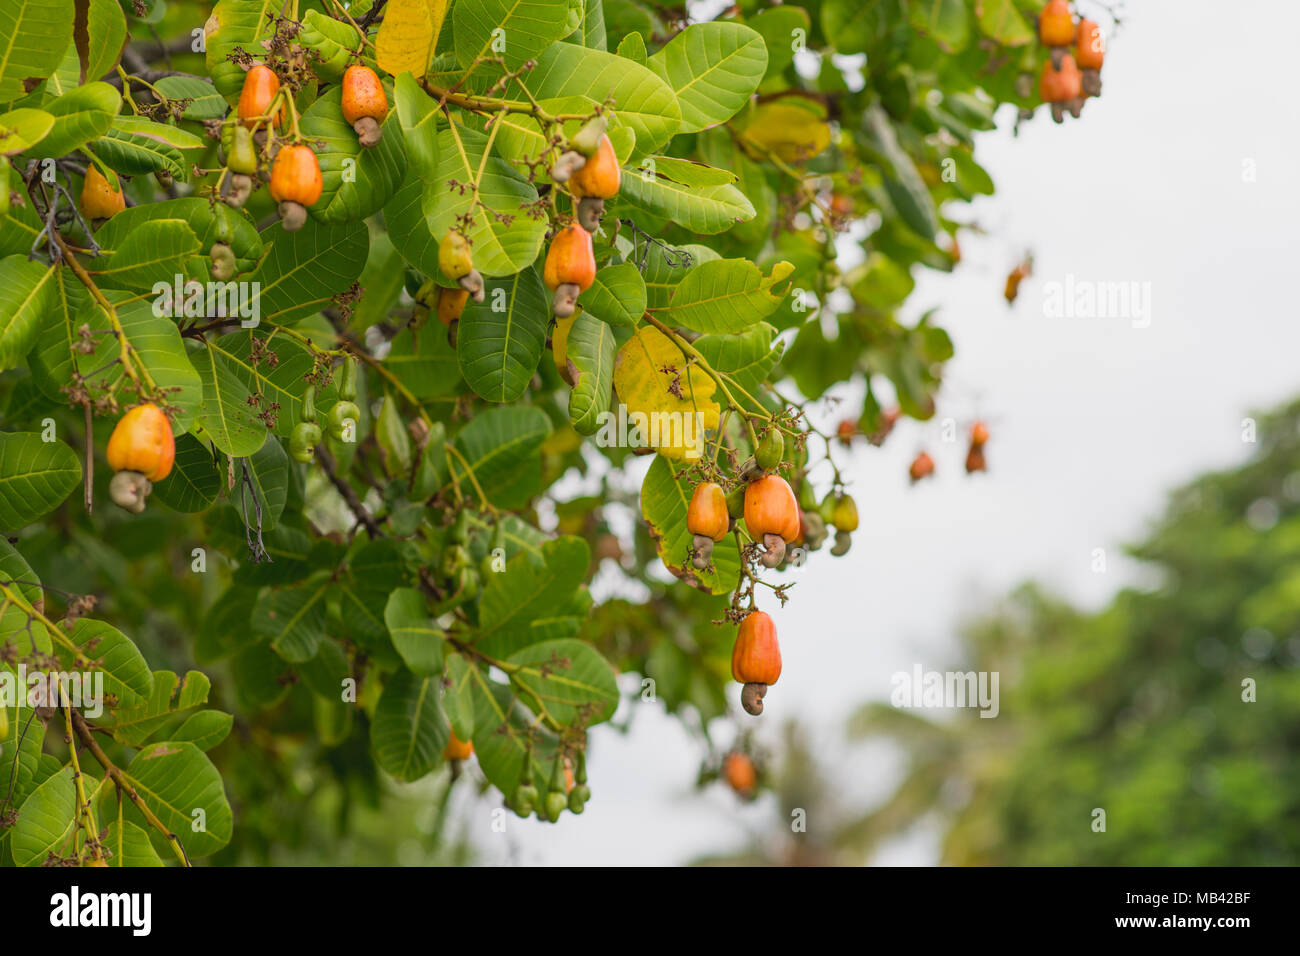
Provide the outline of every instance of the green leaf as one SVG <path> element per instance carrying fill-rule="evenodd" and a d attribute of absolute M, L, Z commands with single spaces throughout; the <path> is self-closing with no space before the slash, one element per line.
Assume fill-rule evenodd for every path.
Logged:
<path fill-rule="evenodd" d="M 466 235 L 472 245 L 474 266 L 487 277 L 513 275 L 533 263 L 541 249 L 547 226 L 546 221 L 528 215 L 525 208 L 538 200 L 536 189 L 511 165 L 497 156 L 491 156 L 484 167 L 477 198 L 489 208 L 477 208 L 473 191 L 448 190 L 447 182 L 473 183 L 478 173 L 487 141 L 485 134 L 465 128 L 459 134 L 464 150 L 458 149 L 452 130 L 445 130 L 439 134 L 439 166 L 437 190 L 432 208 L 427 197 L 422 204 L 431 238 L 437 243 L 466 214 L 473 214 L 473 223 Z"/>
<path fill-rule="evenodd" d="M 394 89 L 397 115 L 402 129 L 409 169 L 427 186 L 436 186 L 439 166 L 438 125 L 439 111 L 436 103 L 420 86 L 417 80 L 409 73 L 403 73 L 396 78 Z"/>
<path fill-rule="evenodd" d="M 128 175 L 142 175 L 164 170 L 179 181 L 186 182 L 189 178 L 189 162 L 182 151 L 202 148 L 206 144 L 199 137 L 180 129 L 136 116 L 116 116 L 107 132 L 93 143 L 94 153 L 113 170 Z"/>
<path fill-rule="evenodd" d="M 302 398 L 306 388 L 304 376 L 313 369 L 313 355 L 306 345 L 285 335 L 274 335 L 274 330 L 246 332 L 234 332 L 208 342 L 208 348 L 221 358 L 225 366 L 252 392 L 257 391 L 264 395 L 263 408 L 270 403 L 279 404 L 274 433 L 287 438 L 300 417 Z M 316 403 L 318 410 L 327 410 L 337 399 L 337 380 L 317 390 Z M 264 353 L 255 366 L 252 355 L 255 339 Z M 272 353 L 275 357 L 274 364 L 268 359 Z"/>
<path fill-rule="evenodd" d="M 390 478 L 409 478 L 411 469 L 412 457 L 410 436 L 407 430 L 405 421 L 393 397 L 387 395 L 376 419 L 374 433 L 384 459 L 385 470 Z"/>
<path fill-rule="evenodd" d="M 629 167 L 623 170 L 619 199 L 655 215 L 678 224 L 689 231 L 705 235 L 722 234 L 736 224 L 754 218 L 755 211 L 749 200 L 736 186 L 731 184 L 700 187 L 687 186 L 660 175 Z"/>
<path fill-rule="evenodd" d="M 513 402 L 525 393 L 544 352 L 549 314 L 549 297 L 536 270 L 530 267 L 506 278 L 487 281 L 485 301 L 481 303 L 467 302 L 460 321 L 457 347 L 460 369 L 466 381 L 480 397 L 492 402 L 503 403 Z"/>
<path fill-rule="evenodd" d="M 689 25 L 649 59 L 649 68 L 666 81 L 676 94 L 681 112 L 681 133 L 692 133 L 728 120 L 745 106 L 766 72 L 768 56 L 763 38 L 753 29 L 733 21 L 714 21 Z"/>
<path fill-rule="evenodd" d="M 354 54 L 358 41 L 358 34 L 351 24 L 335 19 L 316 9 L 308 9 L 302 16 L 301 42 L 319 55 L 320 59 L 312 62 L 312 68 L 317 77 L 328 83 L 339 83 L 347 67 L 356 61 Z M 378 68 L 371 49 L 367 47 L 361 59 L 363 64 L 373 69 Z"/>
<path fill-rule="evenodd" d="M 969 39 L 970 27 L 968 6 L 966 0 L 918 0 L 907 5 L 908 19 L 914 28 L 932 37 L 945 53 L 957 53 L 964 49 Z"/>
<path fill-rule="evenodd" d="M 220 744 L 229 734 L 233 726 L 233 716 L 228 713 L 212 710 L 204 710 L 191 715 L 180 727 L 169 735 L 171 741 L 186 741 L 192 743 L 201 750 L 207 751 Z"/>
<path fill-rule="evenodd" d="M 74 8 L 72 0 L 6 0 L 0 7 L 0 104 L 11 102 L 24 94 L 26 82 L 46 78 L 58 67 L 71 40 L 74 22 Z"/>
<path fill-rule="evenodd" d="M 68 637 L 92 663 L 91 670 L 104 672 L 104 691 L 117 697 L 120 707 L 129 709 L 141 706 L 153 691 L 153 675 L 137 646 L 127 637 L 115 628 L 104 622 L 83 618 L 76 622 Z"/>
<path fill-rule="evenodd" d="M 537 58 L 537 66 L 527 74 L 524 82 L 543 107 L 554 112 L 588 113 L 611 97 L 616 104 L 610 130 L 626 127 L 635 132 L 636 149 L 647 154 L 666 144 L 680 128 L 681 111 L 672 89 L 653 71 L 630 59 L 618 55 L 568 44 L 555 44 Z M 547 143 L 539 126 L 530 116 L 514 114 L 505 120 L 497 141 L 501 154 L 513 159 L 539 155 Z"/>
<path fill-rule="evenodd" d="M 225 117 L 229 105 L 209 81 L 196 76 L 177 75 L 165 77 L 157 81 L 155 85 L 162 94 L 172 100 L 190 100 L 181 113 L 185 119 L 198 120 L 219 119 Z"/>
<path fill-rule="evenodd" d="M 687 527 L 686 517 L 694 487 L 690 475 L 676 478 L 673 462 L 657 454 L 646 474 L 641 490 L 641 510 L 665 567 L 676 576 L 692 586 L 713 594 L 725 594 L 733 588 L 740 568 L 740 558 L 733 537 L 729 536 L 716 544 L 712 556 L 713 567 L 698 572 L 690 563 L 688 553 L 692 546 L 692 536 Z"/>
<path fill-rule="evenodd" d="M 615 676 L 610 666 L 592 646 L 577 640 L 549 640 L 523 648 L 511 655 L 508 662 L 519 669 L 510 672 L 511 682 L 522 689 L 521 700 L 532 706 L 539 697 L 545 704 L 546 711 L 558 722 L 566 725 L 578 722 L 587 727 L 611 718 L 617 706 L 619 696 Z"/>
<path fill-rule="evenodd" d="M 420 402 L 459 391 L 461 380 L 458 351 L 450 346 L 442 329 L 438 326 L 421 330 L 418 334 L 412 330 L 405 330 L 395 338 L 384 365 Z"/>
<path fill-rule="evenodd" d="M 42 109 L 23 107 L 0 114 L 0 156 L 12 156 L 26 152 L 42 141 L 54 127 L 55 121 L 54 116 Z"/>
<path fill-rule="evenodd" d="M 366 543 L 350 561 L 348 575 L 339 581 L 340 617 L 350 636 L 369 649 L 381 652 L 391 658 L 394 654 L 383 613 L 389 594 L 395 586 L 403 586 L 409 577 L 402 553 L 393 541 L 381 539 Z"/>
<path fill-rule="evenodd" d="M 121 349 L 106 311 L 97 303 L 81 295 L 64 303 L 57 294 L 50 320 L 57 323 L 57 330 L 47 326 L 30 357 L 34 375 L 45 394 L 57 394 L 60 386 L 71 382 L 74 359 L 77 372 L 89 377 L 88 391 L 93 399 L 115 389 L 125 374 L 120 364 L 113 364 Z M 151 303 L 115 289 L 102 293 L 115 308 L 117 320 L 136 357 L 159 388 L 167 390 L 167 402 L 178 410 L 172 423 L 175 433 L 187 431 L 195 420 L 204 396 L 202 382 L 191 363 L 174 320 L 155 315 Z M 78 350 L 82 325 L 99 334 L 93 339 L 94 351 L 87 353 Z M 75 301 L 82 305 L 76 313 L 68 310 Z"/>
<path fill-rule="evenodd" d="M 274 20 L 284 6 L 279 0 L 218 0 L 205 27 L 206 70 L 216 88 L 232 107 L 236 105 L 244 82 L 245 69 L 229 58 L 237 47 L 256 57 L 264 49 L 259 42 L 274 33 Z"/>
<path fill-rule="evenodd" d="M 323 187 L 320 199 L 308 209 L 312 218 L 322 222 L 342 222 L 362 219 L 378 211 L 392 196 L 403 181 L 407 163 L 402 141 L 401 125 L 392 111 L 381 125 L 382 137 L 374 147 L 363 147 L 351 125 L 343 118 L 341 105 L 342 87 L 337 87 L 322 95 L 303 115 L 300 121 L 302 134 L 310 140 L 323 142 L 324 146 L 316 150 L 322 175 Z"/>
<path fill-rule="evenodd" d="M 373 227 L 371 231 L 369 251 L 365 267 L 358 280 L 365 294 L 356 304 L 348 324 L 350 329 L 359 333 L 386 320 L 391 309 L 397 304 L 404 286 L 405 268 L 400 255 L 385 229 Z"/>
<path fill-rule="evenodd" d="M 176 715 L 199 706 L 207 701 L 210 680 L 201 672 L 191 670 L 182 681 L 171 671 L 153 671 L 153 690 L 149 699 L 138 706 L 115 710 L 112 731 L 114 739 L 125 745 L 137 747 L 146 741 Z"/>
<path fill-rule="evenodd" d="M 129 821 L 112 820 L 108 825 L 106 835 L 103 841 L 104 849 L 108 851 L 108 863 L 110 867 L 126 868 L 149 867 L 160 867 L 164 865 L 153 846 L 148 833 L 143 827 Z"/>
<path fill-rule="evenodd" d="M 415 588 L 396 588 L 389 596 L 384 609 L 384 619 L 394 646 L 412 673 L 419 676 L 440 675 L 443 665 L 442 647 L 444 635 L 431 619 L 423 594 Z"/>
<path fill-rule="evenodd" d="M 626 34 L 619 43 L 616 52 L 618 56 L 628 59 L 645 67 L 648 63 L 648 54 L 644 39 L 640 33 L 633 32 Z"/>
<path fill-rule="evenodd" d="M 298 587 L 266 592 L 257 601 L 250 621 L 253 633 L 271 638 L 271 646 L 285 660 L 296 663 L 310 660 L 317 652 L 320 641 L 326 637 L 325 625 L 326 612 L 325 599 L 333 584 L 327 576 Z"/>
<path fill-rule="evenodd" d="M 647 303 L 645 282 L 635 264 L 626 262 L 605 266 L 597 271 L 593 285 L 580 294 L 579 301 L 583 309 L 601 320 L 614 326 L 635 327 L 645 311 Z"/>
<path fill-rule="evenodd" d="M 1014 0 L 982 0 L 976 7 L 980 30 L 990 38 L 1005 46 L 1022 46 L 1034 42 L 1035 34 L 1016 7 Z"/>
<path fill-rule="evenodd" d="M 105 82 L 93 82 L 73 89 L 64 95 L 48 101 L 44 108 L 55 120 L 50 131 L 28 155 L 33 158 L 60 157 L 104 135 L 108 130 L 121 107 L 122 97 L 117 89 Z"/>
<path fill-rule="evenodd" d="M 457 738 L 463 741 L 472 741 L 475 725 L 475 704 L 473 688 L 476 673 L 472 664 L 462 654 L 450 653 L 446 660 L 446 684 L 443 702 L 444 710 L 451 727 Z"/>
<path fill-rule="evenodd" d="M 496 508 L 520 508 L 541 490 L 541 461 L 537 451 L 551 431 L 550 421 L 540 409 L 529 407 L 500 407 L 479 413 L 458 433 L 452 444 L 460 455 L 448 457 L 448 466 L 463 484 L 467 482 L 466 463 L 473 471 L 481 488 Z"/>
<path fill-rule="evenodd" d="M 327 637 L 320 644 L 316 655 L 308 661 L 300 663 L 296 669 L 306 685 L 314 695 L 333 701 L 342 701 L 344 681 L 351 676 L 347 656 L 339 642 Z"/>
<path fill-rule="evenodd" d="M 921 238 L 932 241 L 939 227 L 938 215 L 933 198 L 910 156 L 899 144 L 894 128 L 888 117 L 878 105 L 873 105 L 866 111 L 867 127 L 890 167 L 883 170 L 885 187 L 903 223 Z"/>
<path fill-rule="evenodd" d="M 706 246 L 692 245 L 670 251 L 656 244 L 642 244 L 636 252 L 636 262 L 643 267 L 642 276 L 646 292 L 647 308 L 654 310 L 666 308 L 676 287 L 695 264 L 720 258 L 716 252 Z M 626 251 L 630 259 L 634 251 L 630 242 Z"/>
<path fill-rule="evenodd" d="M 508 68 L 515 69 L 531 58 L 536 57 L 557 41 L 568 35 L 580 26 L 584 0 L 457 0 L 452 7 L 456 54 L 461 65 L 467 67 L 478 58 L 497 54 L 494 43 L 494 31 L 500 29 L 505 48 L 498 54 L 503 57 Z"/>
<path fill-rule="evenodd" d="M 652 168 L 658 176 L 689 187 L 714 186 L 737 183 L 737 175 L 729 169 L 722 169 L 689 160 L 666 156 L 647 157 L 638 164 L 640 168 L 648 170 Z"/>
<path fill-rule="evenodd" d="M 10 708 L 7 703 L 2 705 L 8 709 L 9 729 L 7 737 L 0 737 L 0 746 L 4 747 L 3 764 L 6 769 L 5 792 L 8 806 L 21 806 L 26 797 L 42 780 L 38 778 L 45 732 L 45 723 L 38 718 L 32 708 L 15 706 Z M 12 665 L 0 665 L 0 670 L 6 670 L 16 675 Z M 13 778 L 13 789 L 10 795 L 8 779 Z M 24 699 L 15 700 L 15 704 L 26 703 Z M 34 631 L 43 630 L 35 627 Z"/>
<path fill-rule="evenodd" d="M 113 217 L 99 228 L 95 238 L 103 247 L 111 249 L 120 247 L 134 231 L 150 221 L 167 219 L 184 221 L 199 239 L 199 251 L 188 261 L 185 271 L 188 278 L 206 282 L 210 277 L 208 251 L 218 238 L 219 224 L 209 202 L 203 198 L 192 196 L 158 202 L 150 202 L 127 208 Z M 263 241 L 254 224 L 245 213 L 227 209 L 225 218 L 231 229 L 230 244 L 240 274 L 256 267 L 263 253 Z"/>
<path fill-rule="evenodd" d="M 617 344 L 612 327 L 584 310 L 576 318 L 568 334 L 566 352 L 569 375 L 573 382 L 569 400 L 569 421 L 578 433 L 588 436 L 596 433 L 604 416 L 609 412 L 612 396 L 612 376 Z"/>
<path fill-rule="evenodd" d="M 578 43 L 585 47 L 605 51 L 607 47 L 607 34 L 604 16 L 603 0 L 585 0 L 581 24 L 566 40 Z"/>
<path fill-rule="evenodd" d="M 385 684 L 371 726 L 371 749 L 379 766 L 397 779 L 410 782 L 422 778 L 442 762 L 442 752 L 449 739 L 449 729 L 440 705 L 440 678 L 432 676 L 420 678 L 403 668 L 391 676 Z"/>
<path fill-rule="evenodd" d="M 507 657 L 522 648 L 547 638 L 533 627 L 533 621 L 553 616 L 565 607 L 585 579 L 590 561 L 590 548 L 585 540 L 575 536 L 563 536 L 543 545 L 544 565 L 525 553 L 509 559 L 505 572 L 490 575 L 479 602 L 479 631 L 474 640 L 474 648 L 493 657 Z"/>
<path fill-rule="evenodd" d="M 794 61 L 795 47 L 795 30 L 802 30 L 806 38 L 810 23 L 808 11 L 798 6 L 779 6 L 766 9 L 751 18 L 747 18 L 747 24 L 763 37 L 768 56 L 765 78 L 779 75 Z"/>
<path fill-rule="evenodd" d="M 172 470 L 168 477 L 153 485 L 153 497 L 175 511 L 183 513 L 197 513 L 205 510 L 216 501 L 222 486 L 222 475 L 208 446 L 191 434 L 182 434 L 175 439 L 175 458 Z"/>
<path fill-rule="evenodd" d="M 232 681 L 235 687 L 237 700 L 242 708 L 263 709 L 271 707 L 280 702 L 290 692 L 293 667 L 276 653 L 266 641 L 245 647 L 234 658 L 231 665 Z"/>
<path fill-rule="evenodd" d="M 111 288 L 142 292 L 153 289 L 159 282 L 171 290 L 176 275 L 183 274 L 187 263 L 200 249 L 199 240 L 187 222 L 177 219 L 151 219 L 128 233 L 116 249 L 105 249 L 104 255 L 88 263 L 87 271 L 101 288 Z"/>
<path fill-rule="evenodd" d="M 265 424 L 255 416 L 255 407 L 249 404 L 250 390 L 233 368 L 230 362 L 211 347 L 203 345 L 191 352 L 190 359 L 202 382 L 203 399 L 198 412 L 198 423 L 220 451 L 235 458 L 246 457 L 259 450 L 267 439 L 268 431 Z"/>
<path fill-rule="evenodd" d="M 894 27 L 902 12 L 897 6 L 874 5 L 870 8 L 864 8 L 858 0 L 823 0 L 813 14 L 818 16 L 821 31 L 838 53 L 845 54 L 863 53 L 875 47 L 875 38 L 878 33 Z"/>
<path fill-rule="evenodd" d="M 0 579 L 11 582 L 10 587 L 18 591 L 27 602 L 39 610 L 43 605 L 43 592 L 39 578 L 24 558 L 4 537 L 0 536 Z M 13 646 L 21 657 L 32 651 L 31 639 L 26 637 L 27 614 L 12 601 L 8 601 L 0 610 L 0 634 L 6 635 L 5 642 L 14 642 Z M 48 652 L 48 639 L 41 628 L 32 628 L 32 639 L 41 634 L 41 650 Z M 0 747 L 5 747 L 5 738 L 0 736 Z M 0 663 L 0 670 L 5 669 L 5 664 Z"/>
<path fill-rule="evenodd" d="M 45 516 L 59 506 L 82 480 L 81 462 L 71 448 L 61 442 L 45 442 L 39 433 L 0 433 L 0 531 L 16 531 Z"/>
<path fill-rule="evenodd" d="M 22 867 L 40 865 L 53 852 L 60 849 L 75 827 L 77 796 L 72 766 L 67 766 L 39 785 L 23 802 L 11 831 L 10 848 L 14 863 Z"/>
<path fill-rule="evenodd" d="M 360 274 L 367 259 L 369 232 L 364 222 L 353 221 L 334 224 L 319 224 L 293 232 L 285 232 L 278 222 L 262 234 L 270 250 L 249 280 L 260 284 L 258 307 L 263 321 L 286 325 L 316 313 L 331 303 L 332 297 L 347 290 Z"/>
<path fill-rule="evenodd" d="M 188 857 L 194 859 L 210 855 L 229 843 L 233 827 L 233 819 L 219 772 L 202 750 L 190 742 L 173 741 L 152 744 L 139 751 L 124 772 L 128 784 L 133 787 L 168 830 L 178 836 Z M 133 804 L 127 804 L 126 813 L 134 822 L 143 823 L 143 817 Z"/>
<path fill-rule="evenodd" d="M 43 313 L 50 308 L 55 289 L 58 283 L 56 268 L 37 261 L 28 261 L 23 256 L 14 255 L 0 259 L 0 371 L 18 366 L 32 345 Z"/>
<path fill-rule="evenodd" d="M 469 682 L 475 702 L 475 717 L 474 751 L 479 767 L 490 782 L 505 794 L 513 794 L 523 775 L 523 764 L 526 748 L 532 748 L 532 783 L 545 794 L 557 747 L 557 739 L 543 728 L 516 697 L 512 689 L 489 679 L 482 669 L 474 665 L 469 673 Z"/>
<path fill-rule="evenodd" d="M 773 313 L 781 302 L 786 290 L 774 291 L 774 287 L 794 271 L 793 265 L 783 261 L 774 265 L 770 274 L 765 277 L 757 266 L 745 259 L 727 259 L 705 262 L 687 272 L 672 294 L 669 305 L 661 317 L 668 325 L 682 327 L 708 333 L 742 332 Z"/>
<path fill-rule="evenodd" d="M 695 346 L 715 370 L 729 374 L 744 389 L 751 394 L 756 394 L 782 355 L 783 345 L 779 342 L 774 349 L 771 344 L 775 329 L 766 323 L 759 323 L 739 334 L 717 335 L 705 335 L 696 340 Z"/>

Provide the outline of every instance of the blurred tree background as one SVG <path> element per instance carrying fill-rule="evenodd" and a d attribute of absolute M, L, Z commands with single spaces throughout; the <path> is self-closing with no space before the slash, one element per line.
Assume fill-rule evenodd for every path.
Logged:
<path fill-rule="evenodd" d="M 1129 553 L 1157 573 L 1155 587 L 1124 589 L 1099 613 L 1082 612 L 1030 582 L 963 629 L 964 659 L 953 669 L 1000 672 L 1000 714 L 983 720 L 973 708 L 935 719 L 883 703 L 866 703 L 849 721 L 851 740 L 886 737 L 901 747 L 907 756 L 906 774 L 889 798 L 863 815 L 834 804 L 835 775 L 815 761 L 807 734 L 791 724 L 775 779 L 771 824 L 737 853 L 701 860 L 708 863 L 857 864 L 869 862 L 885 841 L 926 820 L 942 820 L 941 863 L 949 865 L 1292 865 L 1300 853 L 1300 440 L 1300 400 L 1257 419 L 1255 453 L 1242 467 L 1201 476 L 1171 495 L 1165 515 Z M 791 810 L 807 809 L 808 834 L 791 834 Z M 1105 810 L 1105 832 L 1093 832 L 1094 809 Z"/>

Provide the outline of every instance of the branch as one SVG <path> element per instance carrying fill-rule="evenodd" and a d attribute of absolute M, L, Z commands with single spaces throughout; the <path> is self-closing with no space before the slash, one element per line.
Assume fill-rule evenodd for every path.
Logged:
<path fill-rule="evenodd" d="M 152 70 L 146 69 L 128 75 L 129 79 L 139 80 L 145 83 L 154 83 L 160 79 L 173 76 L 182 76 L 210 83 L 210 79 L 183 71 L 167 70 Z M 121 73 L 114 72 L 104 78 L 104 82 L 119 89 L 123 88 L 124 82 Z"/>
<path fill-rule="evenodd" d="M 181 863 L 187 867 L 191 866 L 182 844 L 176 834 L 172 833 L 152 811 L 130 784 L 125 775 L 107 756 L 94 737 L 91 729 L 79 711 L 72 711 L 71 716 L 77 735 L 99 763 L 121 792 L 125 794 L 140 811 L 148 823 L 163 835 Z"/>
<path fill-rule="evenodd" d="M 372 540 L 383 536 L 383 532 L 374 518 L 365 507 L 350 484 L 338 475 L 335 462 L 323 445 L 318 445 L 315 452 L 316 458 L 330 482 L 343 498 L 356 518 L 366 529 Z"/>

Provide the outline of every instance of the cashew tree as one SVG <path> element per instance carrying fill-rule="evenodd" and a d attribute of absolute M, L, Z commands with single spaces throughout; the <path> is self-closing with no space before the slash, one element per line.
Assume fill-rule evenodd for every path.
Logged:
<path fill-rule="evenodd" d="M 897 420 L 933 417 L 952 344 L 934 314 L 900 319 L 919 270 L 952 271 L 971 199 L 994 191 L 974 152 L 978 135 L 1047 101 L 1059 121 L 1100 92 L 1096 32 L 1026 0 L 812 0 L 690 5 L 644 0 L 6 0 L 0 7 L 0 705 L 0 863 L 110 865 L 259 861 L 308 839 L 300 807 L 327 788 L 337 812 L 394 798 L 389 780 L 473 780 L 495 805 L 555 822 L 600 792 L 585 759 L 592 729 L 652 696 L 707 741 L 709 721 L 779 709 L 780 650 L 769 610 L 799 597 L 789 570 L 847 554 L 859 527 L 842 448 L 884 439 Z M 809 411 L 865 389 L 835 432 L 818 430 Z M 974 424 L 966 470 L 981 470 L 987 429 Z"/>

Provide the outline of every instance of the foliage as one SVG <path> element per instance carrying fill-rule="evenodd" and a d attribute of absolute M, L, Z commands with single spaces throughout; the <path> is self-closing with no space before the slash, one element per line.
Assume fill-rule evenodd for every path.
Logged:
<path fill-rule="evenodd" d="M 705 721 L 725 713 L 729 626 L 754 605 L 760 575 L 757 548 L 739 526 L 698 574 L 691 568 L 685 502 L 700 476 L 738 486 L 760 433 L 786 433 L 785 475 L 824 493 L 842 488 L 830 440 L 809 428 L 802 406 L 848 381 L 867 384 L 858 430 L 875 432 L 888 393 L 910 417 L 930 417 L 951 342 L 928 317 L 909 328 L 897 318 L 917 268 L 952 269 L 962 204 L 993 189 L 972 148 L 1001 102 L 1026 107 L 1015 81 L 1042 62 L 1027 0 L 741 2 L 718 21 L 694 22 L 660 0 L 393 0 L 256 2 L 9 0 L 0 15 L 0 442 L 1 663 L 103 672 L 111 695 L 105 715 L 7 706 L 3 752 L 15 782 L 0 803 L 0 862 L 263 860 L 315 837 L 286 793 L 320 799 L 340 827 L 384 798 L 381 774 L 411 782 L 441 770 L 450 735 L 472 742 L 481 775 L 509 801 L 533 786 L 541 809 L 583 765 L 588 730 L 616 714 L 619 671 L 651 675 L 668 710 Z M 596 279 L 580 294 L 578 318 L 551 324 L 541 277 L 549 237 L 578 202 L 549 172 L 594 118 L 606 123 L 623 175 L 595 238 Z M 176 435 L 176 463 L 139 516 L 110 507 L 102 451 L 118 414 L 143 400 L 164 407 Z M 307 143 L 319 159 L 321 189 L 292 184 L 309 217 L 299 230 L 253 172 L 236 112 L 246 68 L 258 61 L 274 68 L 281 86 L 256 117 L 254 164 L 263 178 L 276 148 Z M 635 448 L 598 425 L 623 406 L 642 412 L 701 411 L 710 430 L 705 457 L 693 461 L 671 440 Z M 454 345 L 428 317 L 456 281 L 439 252 L 455 235 L 467 239 L 486 294 L 461 312 Z M 366 148 L 342 113 L 341 77 L 356 61 L 379 69 L 390 106 Z M 309 386 L 322 413 L 348 401 L 339 373 L 357 362 L 355 425 L 311 443 Z M 90 168 L 105 174 L 108 204 L 124 190 L 126 208 L 99 225 L 86 221 L 75 198 Z M 594 603 L 587 586 L 601 563 L 645 596 Z M 227 274 L 238 297 L 225 303 L 189 290 Z M 856 245 L 866 257 L 846 272 L 836 260 Z"/>

